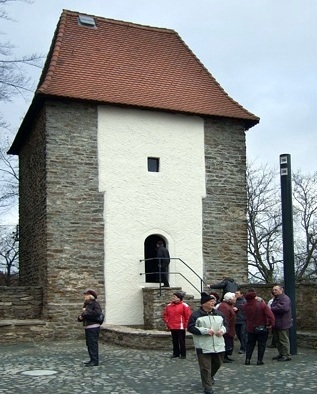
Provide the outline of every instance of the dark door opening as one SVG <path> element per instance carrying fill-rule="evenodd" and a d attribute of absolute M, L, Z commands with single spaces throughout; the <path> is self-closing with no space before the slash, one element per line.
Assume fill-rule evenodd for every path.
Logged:
<path fill-rule="evenodd" d="M 165 239 L 161 236 L 157 234 L 153 234 L 146 238 L 144 245 L 145 272 L 146 273 L 145 278 L 145 282 L 159 283 L 159 274 L 154 274 L 151 272 L 159 272 L 158 261 L 155 259 L 156 255 L 156 245 L 159 240 L 163 241 L 165 247 L 166 247 L 166 243 Z"/>

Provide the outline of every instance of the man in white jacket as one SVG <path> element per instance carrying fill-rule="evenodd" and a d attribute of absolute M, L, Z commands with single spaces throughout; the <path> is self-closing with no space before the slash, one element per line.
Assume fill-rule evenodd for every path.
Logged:
<path fill-rule="evenodd" d="M 225 344 L 223 336 L 226 332 L 225 318 L 221 312 L 215 309 L 216 299 L 213 295 L 209 295 L 206 293 L 201 293 L 201 308 L 192 313 L 189 321 L 187 330 L 193 335 L 194 345 L 196 350 L 200 371 L 203 388 L 205 394 L 213 394 L 212 386 L 214 383 L 214 377 L 223 362 L 225 349 Z"/>

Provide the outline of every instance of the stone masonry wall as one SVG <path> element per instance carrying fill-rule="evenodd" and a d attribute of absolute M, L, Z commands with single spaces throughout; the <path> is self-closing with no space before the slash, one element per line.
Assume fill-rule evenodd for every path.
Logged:
<path fill-rule="evenodd" d="M 104 230 L 103 213 L 104 209 L 103 196 L 98 189 L 97 111 L 97 106 L 70 102 L 48 102 L 46 106 L 47 196 L 46 204 L 47 214 L 47 241 L 48 281 L 46 288 L 44 311 L 47 319 L 54 324 L 60 335 L 71 336 L 74 328 L 74 322 L 77 316 L 81 311 L 83 300 L 83 290 L 88 287 L 95 289 L 99 295 L 98 299 L 104 310 Z M 69 329 L 65 331 L 65 324 Z"/>
<path fill-rule="evenodd" d="M 46 256 L 46 204 L 45 200 L 46 188 L 45 138 L 45 111 L 41 111 L 36 119 L 28 138 L 23 145 L 19 154 L 19 233 L 20 237 L 19 250 L 19 280 L 21 285 L 36 286 L 45 284 L 47 267 Z"/>
<path fill-rule="evenodd" d="M 20 158 L 20 285 L 38 285 L 43 287 L 43 318 L 49 323 L 49 327 L 55 330 L 58 337 L 70 337 L 82 327 L 75 321 L 82 308 L 83 300 L 83 290 L 90 286 L 97 291 L 101 305 L 104 309 L 104 225 L 103 221 L 104 199 L 98 188 L 97 111 L 97 106 L 72 102 L 57 102 L 49 101 L 44 106 L 39 115 L 35 120 L 28 138 L 21 147 Z"/>
<path fill-rule="evenodd" d="M 42 313 L 43 292 L 41 287 L 34 287 L 30 286 L 20 287 L 13 286 L 8 287 L 2 286 L 0 288 L 0 319 L 37 319 L 41 317 Z"/>
<path fill-rule="evenodd" d="M 233 276 L 237 282 L 242 283 L 247 281 L 247 232 L 246 209 L 247 200 L 246 193 L 246 156 L 245 133 L 242 122 L 237 120 L 209 118 L 205 120 L 205 154 L 206 176 L 206 187 L 207 195 L 203 202 L 203 237 L 204 277 L 207 283 L 221 280 L 224 275 Z"/>

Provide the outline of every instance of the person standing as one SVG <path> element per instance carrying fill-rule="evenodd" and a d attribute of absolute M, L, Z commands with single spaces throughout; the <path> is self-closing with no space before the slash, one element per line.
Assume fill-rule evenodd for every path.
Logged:
<path fill-rule="evenodd" d="M 80 315 L 78 315 L 78 321 L 83 323 L 85 331 L 86 344 L 90 360 L 84 363 L 86 367 L 99 366 L 99 354 L 98 343 L 100 328 L 100 323 L 97 323 L 98 318 L 102 312 L 102 310 L 97 299 L 97 293 L 91 289 L 87 289 L 84 293 L 84 302 L 83 309 Z"/>
<path fill-rule="evenodd" d="M 158 261 L 159 269 L 161 273 L 161 282 L 165 283 L 164 284 L 164 287 L 170 287 L 168 280 L 168 266 L 170 262 L 170 257 L 169 253 L 162 240 L 158 240 L 160 241 L 157 241 L 157 252 L 156 256 Z"/>
<path fill-rule="evenodd" d="M 224 276 L 222 281 L 218 283 L 215 283 L 207 286 L 211 289 L 222 289 L 222 294 L 221 301 L 223 301 L 224 297 L 225 294 L 229 292 L 235 293 L 235 291 L 237 291 L 239 287 L 239 286 L 235 281 L 234 279 L 226 276 Z"/>
<path fill-rule="evenodd" d="M 232 355 L 234 347 L 235 328 L 236 318 L 236 308 L 234 307 L 236 299 L 235 297 L 235 293 L 227 292 L 224 296 L 223 301 L 218 305 L 217 309 L 224 315 L 227 325 L 227 331 L 224 335 L 225 346 L 225 350 L 224 363 L 230 363 L 234 361 L 234 360 L 228 356 Z"/>
<path fill-rule="evenodd" d="M 173 294 L 171 302 L 165 307 L 163 314 L 163 319 L 167 327 L 171 332 L 173 348 L 173 354 L 171 358 L 179 358 L 186 359 L 186 346 L 185 342 L 186 334 L 186 330 L 191 312 L 190 308 L 188 304 L 182 301 L 186 293 L 179 291 Z"/>
<path fill-rule="evenodd" d="M 246 350 L 247 339 L 246 320 L 244 312 L 244 305 L 246 304 L 246 300 L 243 293 L 242 294 L 241 290 L 237 290 L 235 293 L 236 299 L 235 308 L 236 306 L 236 322 L 235 326 L 236 334 L 238 338 L 240 343 L 240 347 L 239 354 L 245 354 Z"/>
<path fill-rule="evenodd" d="M 283 287 L 277 285 L 273 287 L 272 291 L 274 298 L 271 304 L 271 309 L 275 317 L 275 323 L 272 330 L 273 337 L 278 351 L 278 355 L 272 358 L 273 360 L 284 361 L 290 361 L 291 359 L 290 351 L 289 330 L 292 326 L 292 314 L 291 301 L 289 297 L 284 293 Z"/>
<path fill-rule="evenodd" d="M 269 348 L 276 348 L 276 346 L 273 335 L 272 334 L 271 344 L 266 346 Z M 274 297 L 272 290 L 271 292 L 271 296 L 272 296 L 270 300 L 269 300 L 267 304 L 270 309 L 271 309 L 272 301 L 273 303 Z"/>
<path fill-rule="evenodd" d="M 222 364 L 225 350 L 225 344 L 223 336 L 226 332 L 225 319 L 221 312 L 215 308 L 216 298 L 215 297 L 204 292 L 201 295 L 201 307 L 192 313 L 189 319 L 188 327 L 188 331 L 192 334 L 198 360 L 203 388 L 205 394 L 213 394 L 212 386 L 214 383 L 214 377 Z"/>
<path fill-rule="evenodd" d="M 246 303 L 244 306 L 244 311 L 247 324 L 247 329 L 248 337 L 246 349 L 246 354 L 245 365 L 250 365 L 250 363 L 252 356 L 256 343 L 258 344 L 258 352 L 257 365 L 264 365 L 263 359 L 267 342 L 269 329 L 274 325 L 275 319 L 273 313 L 264 301 L 258 301 L 256 292 L 252 291 L 253 292 L 249 292 L 245 295 Z"/>

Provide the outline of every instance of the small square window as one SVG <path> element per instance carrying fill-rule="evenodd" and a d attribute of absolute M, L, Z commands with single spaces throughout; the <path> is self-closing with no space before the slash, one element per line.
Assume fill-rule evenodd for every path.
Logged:
<path fill-rule="evenodd" d="M 159 172 L 159 158 L 148 157 L 147 161 L 148 163 L 148 171 L 151 172 Z"/>

